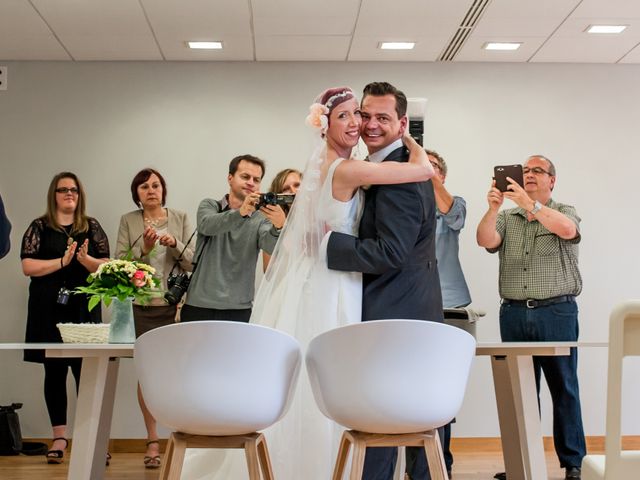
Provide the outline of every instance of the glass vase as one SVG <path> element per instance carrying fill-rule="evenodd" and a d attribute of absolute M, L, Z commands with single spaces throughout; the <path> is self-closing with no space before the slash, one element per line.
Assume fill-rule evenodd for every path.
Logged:
<path fill-rule="evenodd" d="M 110 308 L 111 316 L 109 338 L 109 343 L 135 343 L 135 330 L 132 305 L 133 298 L 127 298 L 122 301 L 115 297 L 111 300 Z"/>

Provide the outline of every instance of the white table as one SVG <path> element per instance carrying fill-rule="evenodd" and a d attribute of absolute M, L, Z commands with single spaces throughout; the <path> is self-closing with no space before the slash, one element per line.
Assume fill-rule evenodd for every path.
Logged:
<path fill-rule="evenodd" d="M 69 480 L 99 480 L 104 477 L 105 463 L 110 431 L 119 362 L 119 358 L 133 356 L 133 344 L 92 344 L 48 343 L 9 343 L 0 345 L 0 349 L 11 350 L 44 349 L 48 358 L 83 358 L 74 428 L 73 446 L 68 475 Z"/>
<path fill-rule="evenodd" d="M 571 347 L 608 346 L 604 343 L 548 342 L 505 342 L 503 343 L 478 343 L 475 355 L 489 355 L 491 359 L 505 468 L 508 480 L 548 480 L 545 459 L 533 365 L 533 356 L 569 356 Z"/>

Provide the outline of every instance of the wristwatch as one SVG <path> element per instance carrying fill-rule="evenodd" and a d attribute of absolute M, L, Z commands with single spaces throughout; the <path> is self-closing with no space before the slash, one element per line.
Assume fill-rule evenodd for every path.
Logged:
<path fill-rule="evenodd" d="M 532 210 L 530 210 L 530 213 L 533 215 L 537 214 L 542 208 L 543 206 L 540 202 L 536 200 L 534 203 L 534 206 Z"/>

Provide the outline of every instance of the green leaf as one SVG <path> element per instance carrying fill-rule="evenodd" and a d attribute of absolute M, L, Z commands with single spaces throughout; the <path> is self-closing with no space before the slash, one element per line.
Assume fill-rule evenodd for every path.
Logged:
<path fill-rule="evenodd" d="M 88 305 L 88 310 L 91 311 L 100 303 L 101 299 L 102 298 L 98 295 L 92 295 L 89 300 Z"/>
<path fill-rule="evenodd" d="M 104 304 L 108 307 L 111 303 L 112 299 L 111 296 L 105 296 L 103 299 Z"/>

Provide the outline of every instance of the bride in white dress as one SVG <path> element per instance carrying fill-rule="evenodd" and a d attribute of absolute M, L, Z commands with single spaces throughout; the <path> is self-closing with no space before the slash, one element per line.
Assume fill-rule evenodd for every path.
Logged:
<path fill-rule="evenodd" d="M 434 173 L 423 148 L 406 134 L 404 142 L 410 153 L 409 163 L 385 162 L 377 164 L 351 158 L 351 151 L 359 141 L 361 122 L 359 105 L 352 90 L 345 87 L 328 89 L 319 96 L 311 107 L 307 122 L 318 131 L 319 144 L 306 167 L 301 185 L 256 297 L 250 322 L 282 330 L 298 339 L 304 353 L 310 340 L 324 331 L 361 320 L 362 280 L 360 273 L 328 270 L 322 242 L 328 230 L 357 235 L 364 199 L 362 186 L 374 184 L 393 184 L 428 180 Z M 285 417 L 265 432 L 275 477 L 279 480 L 330 480 L 342 428 L 322 415 L 315 403 L 303 364 L 294 399 Z M 182 478 L 192 480 L 218 479 L 232 480 L 248 478 L 245 459 L 239 451 L 224 454 L 224 462 L 217 468 L 211 464 L 217 462 L 209 455 L 207 461 L 195 452 L 187 458 Z"/>

